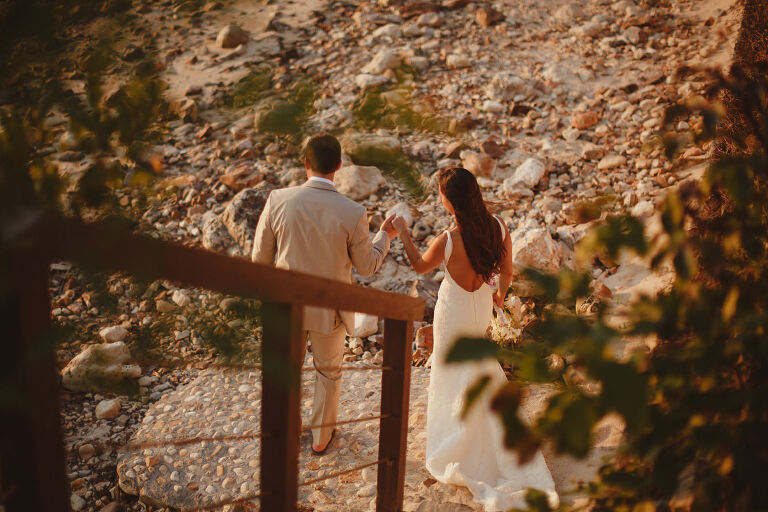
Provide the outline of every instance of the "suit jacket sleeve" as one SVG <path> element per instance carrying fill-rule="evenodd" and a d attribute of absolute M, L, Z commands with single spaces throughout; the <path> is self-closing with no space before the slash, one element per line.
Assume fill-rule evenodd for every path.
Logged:
<path fill-rule="evenodd" d="M 389 237 L 385 232 L 381 231 L 371 240 L 369 236 L 368 214 L 364 211 L 356 226 L 351 238 L 349 245 L 349 254 L 352 262 L 358 273 L 362 276 L 371 276 L 379 269 L 388 251 L 390 244 Z"/>
<path fill-rule="evenodd" d="M 271 193 L 266 202 L 263 210 L 259 218 L 255 232 L 251 258 L 253 262 L 269 265 L 274 265 L 274 261 L 276 250 L 276 240 L 273 229 L 271 219 L 271 200 L 272 198 Z"/>

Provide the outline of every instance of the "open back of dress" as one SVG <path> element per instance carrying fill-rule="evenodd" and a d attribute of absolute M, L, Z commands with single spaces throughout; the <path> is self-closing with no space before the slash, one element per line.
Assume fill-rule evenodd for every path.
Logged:
<path fill-rule="evenodd" d="M 491 287 L 486 283 L 472 293 L 455 282 L 446 267 L 452 251 L 452 241 L 449 232 L 444 258 L 445 277 L 440 286 L 434 317 L 434 349 L 428 395 L 426 465 L 430 473 L 440 482 L 465 486 L 473 493 L 475 501 L 483 504 L 486 511 L 493 512 L 519 507 L 525 508 L 525 495 L 528 488 L 535 488 L 548 493 L 550 504 L 554 506 L 559 502 L 551 474 L 540 451 L 527 465 L 518 466 L 516 454 L 503 448 L 503 426 L 498 416 L 490 410 L 490 401 L 495 391 L 508 380 L 497 360 L 445 364 L 445 358 L 453 343 L 460 337 L 483 337 L 492 318 L 493 300 Z M 467 388 L 486 375 L 491 378 L 491 382 L 464 420 L 460 419 Z"/>

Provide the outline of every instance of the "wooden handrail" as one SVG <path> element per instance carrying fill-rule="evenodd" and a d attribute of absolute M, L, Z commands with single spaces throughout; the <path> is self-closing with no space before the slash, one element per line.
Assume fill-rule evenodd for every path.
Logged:
<path fill-rule="evenodd" d="M 421 320 L 426 303 L 421 299 L 345 283 L 315 276 L 254 263 L 249 261 L 150 237 L 146 235 L 132 233 L 125 223 L 103 221 L 87 223 L 78 220 L 58 217 L 47 217 L 39 222 L 35 232 L 53 259 L 69 260 L 105 271 L 122 271 L 146 280 L 165 279 L 245 298 L 257 298 L 265 302 L 286 303 L 325 307 L 331 309 L 360 312 L 398 320 Z"/>
<path fill-rule="evenodd" d="M 44 342 L 50 327 L 50 307 L 47 285 L 50 260 L 68 260 L 100 272 L 124 272 L 145 280 L 169 280 L 222 293 L 262 300 L 262 409 L 260 493 L 234 502 L 260 498 L 262 511 L 296 512 L 298 493 L 298 454 L 301 426 L 299 415 L 303 344 L 307 341 L 302 327 L 303 305 L 374 314 L 385 318 L 384 366 L 381 401 L 377 511 L 394 512 L 401 510 L 404 486 L 410 376 L 410 344 L 413 334 L 413 321 L 422 319 L 426 301 L 267 266 L 133 233 L 124 222 L 105 221 L 88 223 L 58 216 L 41 216 L 35 221 L 26 222 L 13 238 L 12 275 L 8 299 L 0 302 L 0 315 L 10 335 L 5 372 L 19 393 L 20 402 L 34 406 L 0 412 L 4 424 L 15 425 L 15 436 L 0 443 L 0 468 L 5 476 L 10 471 L 24 470 L 9 484 L 14 490 L 4 503 L 9 512 L 28 510 L 58 511 L 66 501 L 64 462 L 52 347 Z M 56 459 L 53 470 L 48 457 Z M 8 243 L 8 233 L 1 233 Z M 31 445 L 34 457 L 28 456 Z"/>

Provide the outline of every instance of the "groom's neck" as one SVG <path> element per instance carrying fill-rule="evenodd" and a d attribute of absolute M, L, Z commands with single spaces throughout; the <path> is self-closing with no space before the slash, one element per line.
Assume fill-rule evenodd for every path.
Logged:
<path fill-rule="evenodd" d="M 335 180 L 334 179 L 335 172 L 327 174 L 324 174 L 312 171 L 308 171 L 307 174 L 307 179 L 312 178 L 310 177 L 315 177 L 327 179 L 331 181 Z"/>

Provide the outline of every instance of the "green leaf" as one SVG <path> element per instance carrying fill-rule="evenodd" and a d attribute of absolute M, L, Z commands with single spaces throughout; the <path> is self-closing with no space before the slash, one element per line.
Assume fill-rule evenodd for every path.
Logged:
<path fill-rule="evenodd" d="M 648 384 L 646 376 L 638 372 L 634 365 L 628 363 L 608 362 L 602 362 L 592 374 L 603 383 L 602 390 L 600 397 L 607 409 L 616 411 L 626 419 L 628 428 L 638 428 L 643 427 L 647 418 Z"/>
<path fill-rule="evenodd" d="M 529 488 L 526 493 L 525 499 L 530 511 L 539 512 L 549 512 L 552 510 L 548 501 L 547 494 L 537 489 Z"/>
<path fill-rule="evenodd" d="M 464 420 L 468 414 L 472 406 L 486 388 L 491 381 L 490 376 L 484 375 L 468 388 L 465 394 L 465 403 L 461 415 L 461 419 Z"/>
<path fill-rule="evenodd" d="M 479 360 L 498 357 L 499 353 L 499 346 L 486 338 L 459 338 L 451 348 L 446 358 L 446 362 L 450 363 Z"/>

